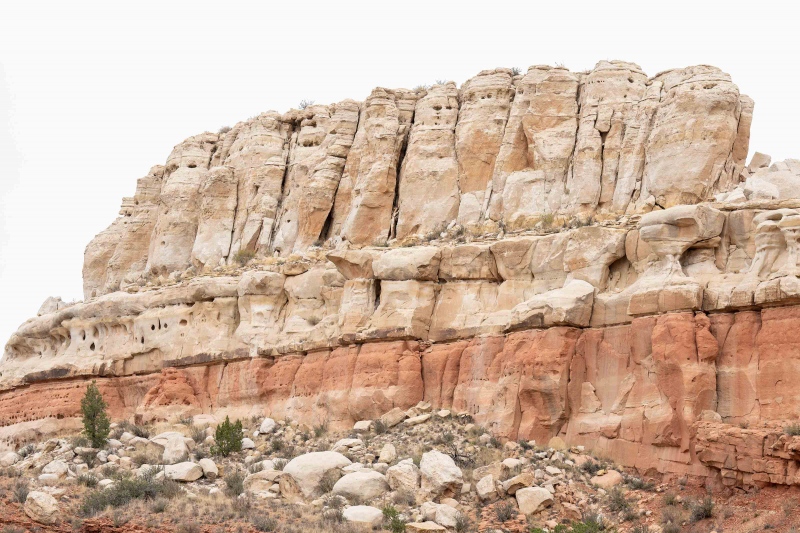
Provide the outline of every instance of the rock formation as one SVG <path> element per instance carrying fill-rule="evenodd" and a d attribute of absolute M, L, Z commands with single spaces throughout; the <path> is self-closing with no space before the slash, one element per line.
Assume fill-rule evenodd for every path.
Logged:
<path fill-rule="evenodd" d="M 800 484 L 800 451 L 782 430 L 800 419 L 800 305 L 800 161 L 774 162 L 759 152 L 746 164 L 753 105 L 721 70 L 706 65 L 674 70 L 649 78 L 633 63 L 602 61 L 591 72 L 575 73 L 560 67 L 533 66 L 523 75 L 508 69 L 485 70 L 459 88 L 452 82 L 416 90 L 376 88 L 367 99 L 258 115 L 220 134 L 204 133 L 178 144 L 166 162 L 138 181 L 135 197 L 124 200 L 120 217 L 88 245 L 84 258 L 84 301 L 70 305 L 52 299 L 10 338 L 0 367 L 0 439 L 7 444 L 75 422 L 86 380 L 96 379 L 114 416 L 148 420 L 202 413 L 283 417 L 344 427 L 422 402 L 468 414 L 504 440 L 563 438 L 639 470 L 713 478 L 730 485 Z"/>

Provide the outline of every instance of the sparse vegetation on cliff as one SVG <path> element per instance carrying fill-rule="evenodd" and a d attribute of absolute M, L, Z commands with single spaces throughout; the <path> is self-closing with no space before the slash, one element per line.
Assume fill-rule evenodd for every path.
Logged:
<path fill-rule="evenodd" d="M 215 443 L 211 450 L 212 454 L 227 457 L 232 453 L 241 451 L 243 438 L 242 431 L 242 423 L 239 419 L 233 424 L 226 415 L 225 421 L 216 427 L 215 438 Z"/>
<path fill-rule="evenodd" d="M 105 445 L 108 440 L 110 429 L 110 421 L 106 412 L 107 406 L 94 380 L 93 380 L 87 388 L 85 395 L 81 402 L 81 409 L 83 420 L 84 434 L 94 448 L 99 448 Z"/>

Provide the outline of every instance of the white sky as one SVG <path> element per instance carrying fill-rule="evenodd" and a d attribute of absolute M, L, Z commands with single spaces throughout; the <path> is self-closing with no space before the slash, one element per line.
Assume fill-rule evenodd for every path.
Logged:
<path fill-rule="evenodd" d="M 764 0 L 748 2 L 695 0 L 486 2 L 452 1 L 353 2 L 337 1 L 237 2 L 233 1 L 39 2 L 29 0 L 1 2 L 0 11 L 0 348 L 21 322 L 34 315 L 42 301 L 51 294 L 69 300 L 82 298 L 81 270 L 85 245 L 115 218 L 122 197 L 132 195 L 136 181 L 154 164 L 163 164 L 172 147 L 188 136 L 242 120 L 269 109 L 287 110 L 306 98 L 323 104 L 347 98 L 362 100 L 374 86 L 411 87 L 443 78 L 461 83 L 483 69 L 561 63 L 573 70 L 589 69 L 600 59 L 623 59 L 638 63 L 650 75 L 674 67 L 708 63 L 723 68 L 756 103 L 750 148 L 771 154 L 774 160 L 800 156 L 800 107 L 796 103 L 799 85 L 800 9 L 797 2 Z"/>

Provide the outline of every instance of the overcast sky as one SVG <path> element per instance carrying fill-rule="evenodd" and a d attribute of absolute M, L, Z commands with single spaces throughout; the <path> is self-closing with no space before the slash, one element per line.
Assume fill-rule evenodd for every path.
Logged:
<path fill-rule="evenodd" d="M 795 1 L 681 1 L 501 2 L 497 1 L 303 2 L 206 2 L 41 2 L 29 1 L 3 2 L 0 8 L 0 344 L 52 294 L 69 300 L 82 298 L 81 270 L 85 245 L 115 218 L 122 196 L 132 196 L 136 182 L 152 165 L 163 164 L 172 147 L 188 136 L 229 125 L 269 109 L 284 111 L 306 98 L 324 104 L 347 98 L 362 99 L 376 86 L 409 88 L 443 78 L 461 83 L 482 69 L 560 63 L 573 70 L 590 69 L 600 59 L 622 59 L 638 63 L 650 76 L 669 68 L 708 63 L 723 68 L 756 103 L 750 149 L 770 153 L 774 160 L 800 156 L 798 73 L 800 9 Z"/>

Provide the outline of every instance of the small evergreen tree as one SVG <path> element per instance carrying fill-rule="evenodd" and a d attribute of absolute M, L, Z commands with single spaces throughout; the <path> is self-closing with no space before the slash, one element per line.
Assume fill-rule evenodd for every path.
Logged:
<path fill-rule="evenodd" d="M 227 415 L 225 421 L 217 426 L 215 433 L 215 444 L 211 450 L 214 455 L 220 455 L 226 457 L 232 453 L 241 451 L 242 447 L 243 431 L 241 420 L 237 420 L 235 423 L 231 423 Z"/>
<path fill-rule="evenodd" d="M 94 380 L 87 388 L 86 394 L 81 401 L 81 408 L 84 428 L 83 432 L 90 442 L 92 447 L 99 448 L 104 446 L 108 440 L 110 429 L 110 421 L 106 412 L 107 405 L 104 400 Z"/>

